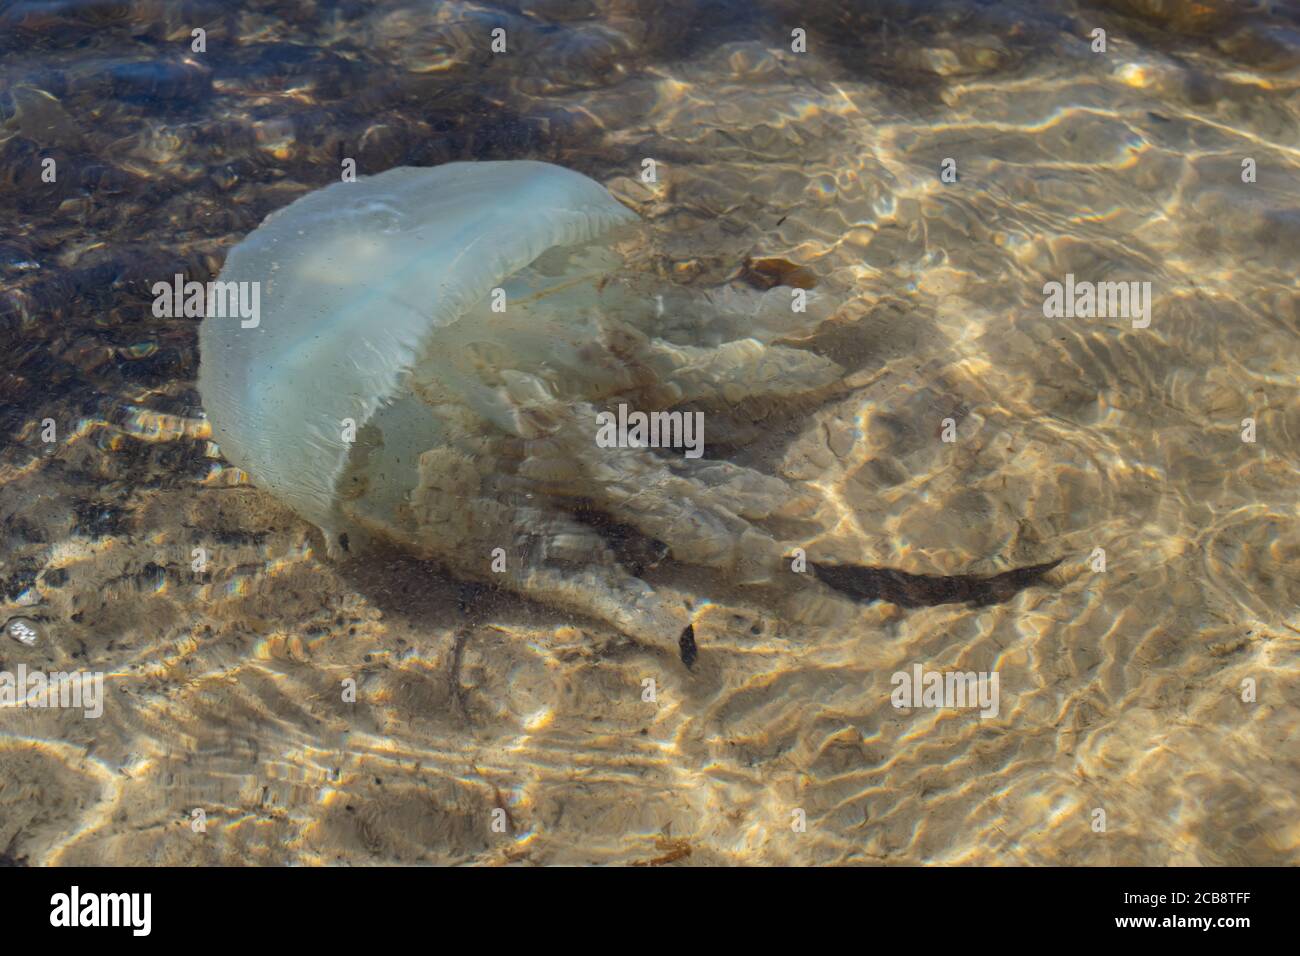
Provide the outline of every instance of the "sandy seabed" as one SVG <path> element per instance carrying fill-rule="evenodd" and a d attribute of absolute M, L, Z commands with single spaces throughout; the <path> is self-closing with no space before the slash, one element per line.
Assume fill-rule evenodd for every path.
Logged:
<path fill-rule="evenodd" d="M 210 54 L 125 70 L 140 33 L 97 22 L 99 61 L 60 43 L 21 49 L 9 34 L 3 169 L 50 147 L 75 174 L 51 196 L 19 170 L 0 189 L 15 234 L 0 245 L 0 329 L 19 346 L 2 360 L 5 443 L 0 459 L 0 616 L 34 621 L 37 643 L 0 642 L 0 668 L 103 672 L 108 700 L 98 720 L 74 710 L 0 709 L 0 854 L 27 864 L 459 863 L 1286 864 L 1300 863 L 1300 381 L 1295 267 L 1300 251 L 1300 117 L 1294 25 L 1242 18 L 1221 3 L 1163 22 L 1143 3 L 1030 5 L 899 20 L 817 4 L 760 3 L 729 24 L 686 4 L 589 3 L 590 17 L 540 32 L 564 5 L 507 21 L 523 38 L 518 65 L 486 62 L 471 41 L 494 8 L 464 4 L 355 5 L 304 23 L 284 5 L 251 3 L 212 21 Z M 264 215 L 333 177 L 340 143 L 360 153 L 362 171 L 464 158 L 543 158 L 599 179 L 647 221 L 664 279 L 706 288 L 731 280 L 748 256 L 778 257 L 812 270 L 837 313 L 800 343 L 844 365 L 852 391 L 781 421 L 744 459 L 817 492 L 825 531 L 804 542 L 811 557 L 933 574 L 982 574 L 1062 558 L 1042 583 L 994 606 L 857 604 L 813 588 L 777 599 L 664 560 L 645 579 L 692 605 L 699 659 L 689 671 L 675 656 L 395 553 L 326 560 L 320 535 L 218 457 L 197 400 L 194 321 L 152 319 L 144 290 L 183 267 L 202 280 Z M 891 676 L 914 667 L 999 674 L 1000 712 L 893 707 Z M 1151 321 L 1043 316 L 1043 284 L 1066 279 L 1151 282 Z M 79 30 L 75 3 L 65 23 L 10 19 L 6 26 L 64 39 Z M 135 14 L 164 38 L 185 24 L 142 3 Z M 788 21 L 807 25 L 810 53 L 789 52 Z M 660 159 L 659 183 L 638 180 L 643 156 Z M 1094 24 L 1109 30 L 1104 56 L 1088 49 Z M 958 182 L 937 175 L 951 156 Z"/>

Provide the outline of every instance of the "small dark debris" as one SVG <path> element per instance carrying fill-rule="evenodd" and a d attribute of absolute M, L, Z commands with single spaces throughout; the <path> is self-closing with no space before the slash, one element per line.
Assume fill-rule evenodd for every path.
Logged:
<path fill-rule="evenodd" d="M 665 838 L 661 838 L 656 841 L 656 847 L 661 850 L 666 851 L 661 855 L 648 860 L 631 862 L 631 866 L 662 866 L 690 856 L 693 850 L 687 840 L 669 840 Z"/>
<path fill-rule="evenodd" d="M 158 589 L 166 582 L 166 569 L 151 560 L 141 570 L 134 575 L 135 579 L 140 587 L 148 589 Z"/>
<path fill-rule="evenodd" d="M 698 657 L 698 651 L 694 634 L 693 625 L 688 625 L 682 633 L 679 639 L 680 656 L 682 661 L 689 670 Z"/>
<path fill-rule="evenodd" d="M 817 284 L 817 277 L 810 269 L 795 264 L 786 259 L 772 258 L 746 259 L 738 277 L 754 288 L 765 291 L 777 286 L 786 286 L 803 289 L 813 289 Z"/>

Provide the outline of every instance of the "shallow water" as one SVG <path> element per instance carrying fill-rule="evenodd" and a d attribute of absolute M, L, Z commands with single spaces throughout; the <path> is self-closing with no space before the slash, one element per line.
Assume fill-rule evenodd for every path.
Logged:
<path fill-rule="evenodd" d="M 0 855 L 26 863 L 813 863 L 1292 864 L 1300 861 L 1300 395 L 1296 267 L 1300 238 L 1300 17 L 1283 4 L 802 2 L 250 3 L 62 0 L 0 4 L 0 408 L 0 618 L 31 621 L 36 643 L 0 639 L 0 668 L 103 672 L 104 710 L 0 709 Z M 737 279 L 747 258 L 776 257 L 809 269 L 837 312 L 798 343 L 845 366 L 852 391 L 768 421 L 769 408 L 748 409 L 761 437 L 737 457 L 817 492 L 823 530 L 802 541 L 811 558 L 937 575 L 984 574 L 1062 558 L 1044 581 L 992 606 L 856 603 L 815 586 L 774 597 L 667 560 L 644 572 L 654 586 L 691 604 L 700 657 L 693 667 L 598 624 L 471 584 L 410 557 L 386 554 L 327 561 L 319 534 L 219 457 L 197 395 L 197 319 L 153 317 L 154 282 L 215 277 L 227 250 L 272 211 L 337 178 L 343 156 L 363 173 L 463 159 L 547 159 L 594 177 L 646 219 L 662 280 L 705 290 Z M 999 711 L 894 706 L 892 676 L 925 669 L 998 674 Z M 1044 316 L 1045 283 L 1150 282 L 1150 318 Z M 511 53 L 492 56 L 486 35 L 504 26 Z M 190 52 L 193 26 L 206 28 L 207 52 Z M 639 180 L 645 157 L 658 161 L 658 183 Z M 791 52 L 793 28 L 807 30 L 807 53 Z M 1094 27 L 1107 30 L 1106 53 L 1089 49 Z"/>

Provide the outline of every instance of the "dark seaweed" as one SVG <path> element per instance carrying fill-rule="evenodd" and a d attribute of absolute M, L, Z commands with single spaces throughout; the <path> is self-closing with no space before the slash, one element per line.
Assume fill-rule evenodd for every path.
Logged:
<path fill-rule="evenodd" d="M 860 601 L 868 602 L 883 600 L 908 608 L 931 606 L 948 603 L 969 603 L 981 606 L 1004 602 L 1023 589 L 1038 582 L 1045 573 L 1058 565 L 1061 559 L 1051 562 L 1015 569 L 987 577 L 968 575 L 938 576 L 912 574 L 889 568 L 809 563 L 817 577 L 831 587 Z"/>

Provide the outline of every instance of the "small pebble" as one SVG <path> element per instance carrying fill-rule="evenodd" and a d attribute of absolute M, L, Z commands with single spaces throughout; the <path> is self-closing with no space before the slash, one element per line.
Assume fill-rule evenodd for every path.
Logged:
<path fill-rule="evenodd" d="M 28 647 L 35 646 L 40 637 L 39 631 L 35 622 L 30 619 L 21 617 L 14 617 L 5 624 L 5 633 L 19 643 Z"/>

